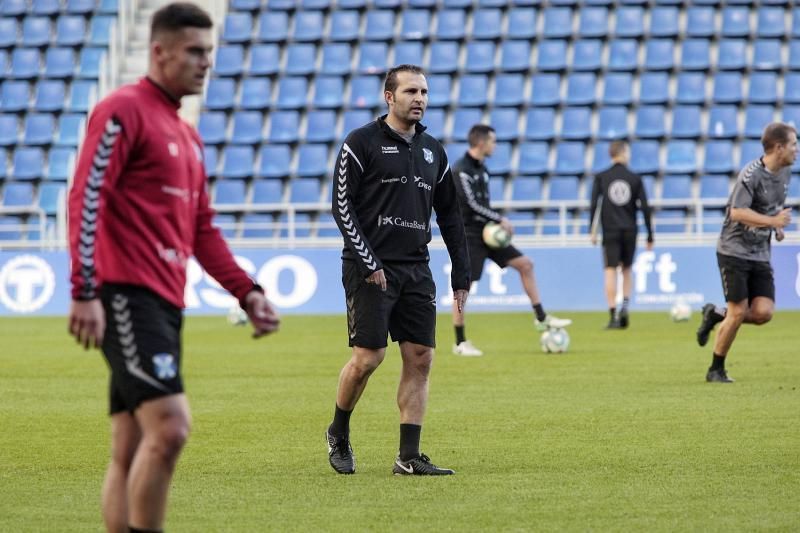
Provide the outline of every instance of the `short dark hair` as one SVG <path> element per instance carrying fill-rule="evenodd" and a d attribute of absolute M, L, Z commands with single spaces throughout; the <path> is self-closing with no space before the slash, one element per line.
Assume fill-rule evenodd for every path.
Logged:
<path fill-rule="evenodd" d="M 150 36 L 152 42 L 158 34 L 166 32 L 173 33 L 188 27 L 197 28 L 208 29 L 213 27 L 213 23 L 209 14 L 200 7 L 194 4 L 186 2 L 176 2 L 165 5 L 154 13 L 151 21 Z"/>
<path fill-rule="evenodd" d="M 398 86 L 397 75 L 401 72 L 411 72 L 415 74 L 424 75 L 424 71 L 420 66 L 409 64 L 401 64 L 390 69 L 387 73 L 384 85 L 384 92 L 389 92 L 394 93 Z"/>
<path fill-rule="evenodd" d="M 618 156 L 622 154 L 628 146 L 627 142 L 623 140 L 616 140 L 611 143 L 609 147 L 609 155 L 613 158 Z"/>
<path fill-rule="evenodd" d="M 490 133 L 495 132 L 494 128 L 488 125 L 482 124 L 475 124 L 470 128 L 468 135 L 468 140 L 470 147 L 476 146 L 482 142 L 486 141 L 489 137 Z"/>
<path fill-rule="evenodd" d="M 762 135 L 761 142 L 765 153 L 769 153 L 778 145 L 785 145 L 792 141 L 792 137 L 797 135 L 797 131 L 795 127 L 789 124 L 781 122 L 773 122 L 766 126 Z"/>

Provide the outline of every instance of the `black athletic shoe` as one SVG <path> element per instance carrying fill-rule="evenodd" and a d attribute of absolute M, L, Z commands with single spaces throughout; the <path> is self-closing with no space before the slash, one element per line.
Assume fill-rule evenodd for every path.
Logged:
<path fill-rule="evenodd" d="M 623 327 L 619 318 L 620 317 L 616 317 L 614 318 L 609 320 L 609 322 L 605 328 L 606 330 L 619 329 L 623 329 Z"/>
<path fill-rule="evenodd" d="M 394 475 L 451 475 L 455 473 L 453 469 L 440 468 L 430 462 L 430 458 L 422 453 L 419 457 L 411 459 L 407 461 L 402 461 L 398 456 L 392 470 Z"/>
<path fill-rule="evenodd" d="M 335 437 L 326 430 L 326 438 L 328 446 L 329 460 L 330 464 L 335 471 L 341 474 L 353 474 L 355 471 L 355 457 L 348 437 Z"/>
<path fill-rule="evenodd" d="M 629 319 L 628 310 L 624 308 L 622 308 L 618 316 L 619 323 L 621 328 L 624 329 L 628 327 L 629 323 Z"/>
<path fill-rule="evenodd" d="M 715 312 L 715 307 L 713 303 L 708 303 L 703 306 L 701 314 L 701 323 L 697 331 L 697 341 L 700 347 L 706 346 L 711 332 L 717 323 L 723 319 Z"/>
<path fill-rule="evenodd" d="M 715 370 L 710 368 L 706 376 L 706 382 L 728 383 L 732 383 L 736 381 L 729 377 L 725 369 L 719 369 Z"/>

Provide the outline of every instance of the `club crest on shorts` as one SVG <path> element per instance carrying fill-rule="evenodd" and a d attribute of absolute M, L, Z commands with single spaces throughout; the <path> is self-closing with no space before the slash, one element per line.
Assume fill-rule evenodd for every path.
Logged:
<path fill-rule="evenodd" d="M 166 380 L 175 378 L 177 373 L 175 358 L 170 353 L 161 353 L 159 354 L 155 354 L 152 358 L 155 373 L 157 378 L 161 380 Z"/>
<path fill-rule="evenodd" d="M 434 163 L 433 162 L 433 155 L 432 151 L 426 148 L 423 148 L 424 160 L 430 164 Z"/>

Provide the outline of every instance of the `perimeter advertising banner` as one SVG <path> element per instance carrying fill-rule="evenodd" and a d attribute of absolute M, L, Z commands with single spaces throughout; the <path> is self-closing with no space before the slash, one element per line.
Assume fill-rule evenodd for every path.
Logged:
<path fill-rule="evenodd" d="M 258 280 L 282 313 L 344 313 L 340 250 L 262 250 L 242 249 L 234 250 L 240 265 Z M 683 300 L 698 310 L 706 300 L 722 303 L 722 293 L 714 247 L 658 247 L 652 252 L 640 250 L 633 268 L 634 290 L 632 307 L 642 310 L 666 310 L 676 301 Z M 68 256 L 63 252 L 0 252 L 0 315 L 65 315 L 69 309 Z M 534 261 L 536 277 L 545 307 L 552 310 L 605 310 L 601 253 L 599 248 L 536 248 L 522 251 Z M 516 272 L 487 262 L 482 278 L 474 284 L 468 304 L 471 311 L 525 311 L 531 308 Z M 185 294 L 187 312 L 191 314 L 224 314 L 236 303 L 193 259 L 189 264 Z M 776 245 L 773 249 L 777 307 L 781 309 L 800 309 L 800 245 Z M 439 289 L 438 302 L 440 312 L 449 312 L 451 301 L 449 281 L 450 264 L 445 250 L 431 250 L 431 268 Z"/>

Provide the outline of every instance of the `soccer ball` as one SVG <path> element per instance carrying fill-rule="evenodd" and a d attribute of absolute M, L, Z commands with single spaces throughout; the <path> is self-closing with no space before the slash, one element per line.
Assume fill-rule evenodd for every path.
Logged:
<path fill-rule="evenodd" d="M 566 330 L 562 328 L 558 328 L 556 329 L 549 329 L 543 332 L 540 338 L 540 343 L 542 351 L 546 353 L 565 353 L 568 349 L 570 342 L 570 338 Z"/>
<path fill-rule="evenodd" d="M 484 242 L 489 248 L 496 249 L 504 248 L 510 244 L 511 240 L 511 235 L 499 224 L 493 222 L 489 222 L 484 226 L 482 234 L 483 240 Z"/>
<path fill-rule="evenodd" d="M 670 311 L 671 319 L 675 322 L 684 322 L 690 320 L 692 314 L 692 310 L 690 305 L 684 302 L 676 302 L 672 307 Z"/>
<path fill-rule="evenodd" d="M 237 305 L 234 305 L 229 311 L 227 317 L 229 324 L 236 326 L 242 326 L 248 324 L 248 318 L 246 312 Z"/>

